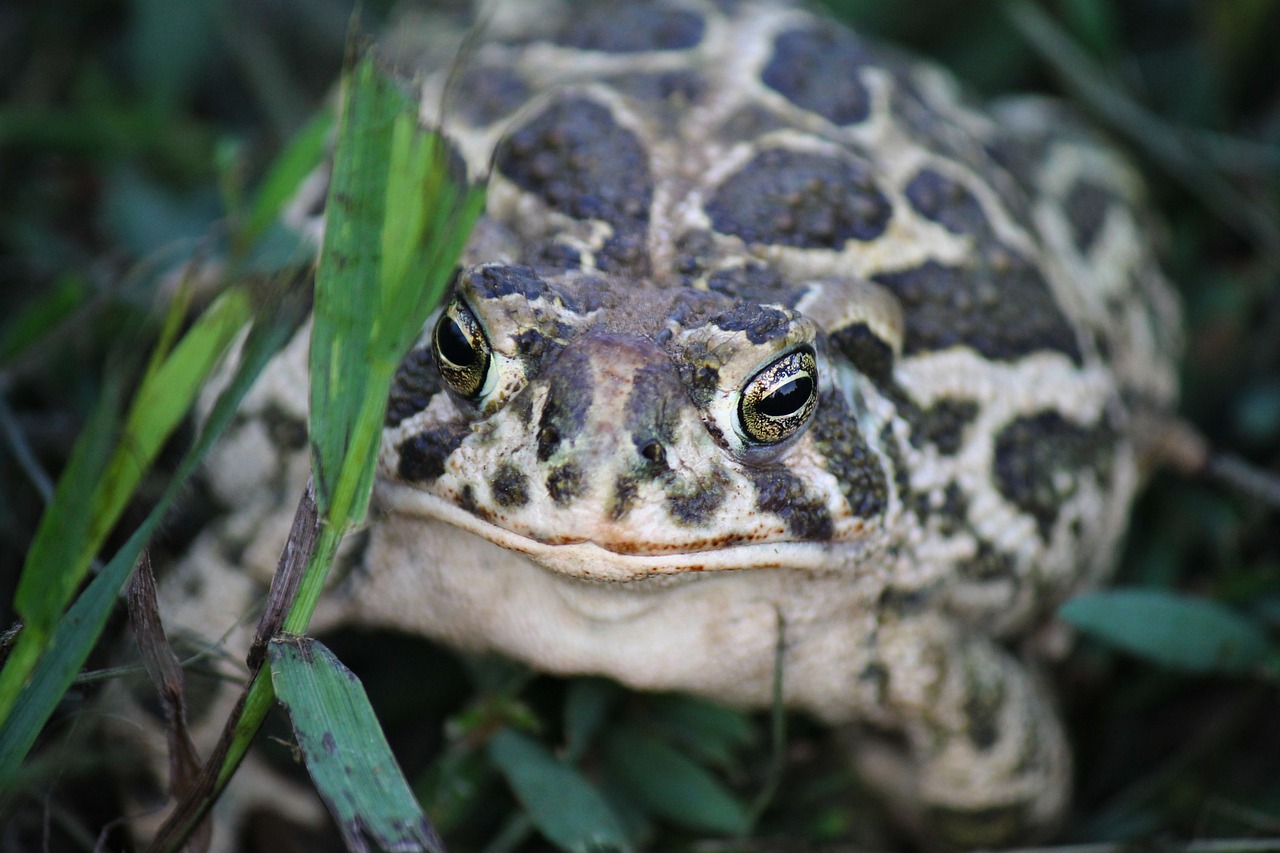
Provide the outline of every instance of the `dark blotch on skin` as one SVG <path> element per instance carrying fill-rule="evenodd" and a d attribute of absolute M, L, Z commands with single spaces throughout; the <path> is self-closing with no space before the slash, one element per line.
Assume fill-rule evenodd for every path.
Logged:
<path fill-rule="evenodd" d="M 537 267 L 548 268 L 554 270 L 573 270 L 581 267 L 581 255 L 577 249 L 564 243 L 553 240 L 536 245 L 529 254 L 528 259 Z"/>
<path fill-rule="evenodd" d="M 853 514 L 866 519 L 883 513 L 888 497 L 888 488 L 886 475 L 876 455 L 871 451 L 857 427 L 856 420 L 848 409 L 843 397 L 838 392 L 830 392 L 822 397 L 815 412 L 811 434 L 818 449 L 825 459 L 827 468 L 836 478 Z"/>
<path fill-rule="evenodd" d="M 474 489 L 472 485 L 468 483 L 463 485 L 458 496 L 457 502 L 459 507 L 465 511 L 480 518 L 487 519 L 491 517 L 491 513 L 486 509 L 480 506 L 476 498 Z"/>
<path fill-rule="evenodd" d="M 626 428 L 632 439 L 636 453 L 633 473 L 637 478 L 651 479 L 670 471 L 664 449 L 673 445 L 676 438 L 674 430 L 680 398 L 684 392 L 678 380 L 669 367 L 661 364 L 648 364 L 641 367 L 635 375 L 627 403 Z"/>
<path fill-rule="evenodd" d="M 499 298 L 510 295 L 516 295 L 529 300 L 539 299 L 547 290 L 548 286 L 532 267 L 520 265 L 490 265 L 473 268 L 467 272 L 466 276 L 472 288 L 479 295 L 489 298 Z"/>
<path fill-rule="evenodd" d="M 585 427 L 588 411 L 593 394 L 592 382 L 594 374 L 591 368 L 589 357 L 585 351 L 572 349 L 565 352 L 557 362 L 555 372 L 548 376 L 548 395 L 539 422 L 537 457 L 540 461 L 546 461 L 555 453 L 561 442 L 574 439 Z"/>
<path fill-rule="evenodd" d="M 952 536 L 965 530 L 967 525 L 968 499 L 956 482 L 952 481 L 945 487 L 939 503 L 936 493 L 917 492 L 912 494 L 906 502 L 917 517 L 922 526 L 927 525 L 931 518 L 935 519 L 937 532 L 944 536 Z"/>
<path fill-rule="evenodd" d="M 265 407 L 259 416 L 265 427 L 272 443 L 278 448 L 285 451 L 294 451 L 303 449 L 308 444 L 308 429 L 305 420 L 285 412 L 278 404 L 272 403 Z"/>
<path fill-rule="evenodd" d="M 865 323 L 856 323 L 837 330 L 831 334 L 830 339 L 835 348 L 848 359 L 859 372 L 866 376 L 878 387 L 884 388 L 893 385 L 892 373 L 894 365 L 893 351 L 890 345 L 878 337 Z"/>
<path fill-rule="evenodd" d="M 980 203 L 971 191 L 961 183 L 934 170 L 926 168 L 917 173 L 906 187 L 905 194 L 912 205 L 920 214 L 957 234 L 980 233 L 987 230 L 988 224 Z"/>
<path fill-rule="evenodd" d="M 863 41 L 840 27 L 821 31 L 795 30 L 783 33 L 775 40 L 773 53 L 762 74 L 763 82 L 801 108 L 815 112 L 835 124 L 850 125 L 867 119 L 870 107 L 870 96 L 860 77 L 860 70 L 865 66 L 878 64 Z"/>
<path fill-rule="evenodd" d="M 528 477 L 514 465 L 510 463 L 503 463 L 498 468 L 490 480 L 490 486 L 494 502 L 500 506 L 508 508 L 525 506 L 529 501 Z"/>
<path fill-rule="evenodd" d="M 1081 180 L 1075 184 L 1068 193 L 1064 201 L 1064 208 L 1072 228 L 1074 241 L 1081 254 L 1087 253 L 1092 246 L 1104 222 L 1107 211 L 1111 205 L 1117 201 L 1113 194 L 1098 186 Z"/>
<path fill-rule="evenodd" d="M 687 361 L 681 364 L 681 371 L 690 399 L 700 406 L 706 406 L 713 397 L 718 387 L 719 379 L 719 370 L 711 364 L 695 364 L 692 357 Z M 707 425 L 708 429 L 712 429 L 712 424 L 708 420 Z M 698 357 L 706 357 L 707 353 L 703 352 Z"/>
<path fill-rule="evenodd" d="M 951 481 L 946 487 L 944 493 L 944 502 L 938 513 L 941 517 L 941 521 L 939 529 L 943 535 L 951 536 L 961 532 L 967 527 L 969 502 L 967 496 L 956 481 Z"/>
<path fill-rule="evenodd" d="M 510 114 L 528 100 L 532 93 L 525 81 L 512 70 L 503 66 L 471 66 L 464 64 L 458 83 L 457 96 L 451 101 L 467 121 L 476 125 L 488 125 Z"/>
<path fill-rule="evenodd" d="M 513 337 L 518 354 L 529 358 L 540 359 L 548 355 L 561 346 L 558 342 L 535 329 L 526 329 Z"/>
<path fill-rule="evenodd" d="M 436 394 L 441 391 L 440 380 L 430 348 L 419 348 L 411 351 L 401 362 L 393 379 L 385 419 L 386 426 L 393 427 L 427 407 Z"/>
<path fill-rule="evenodd" d="M 554 467 L 547 476 L 545 484 L 548 494 L 557 504 L 564 505 L 581 495 L 584 490 L 585 484 L 581 469 L 576 463 L 568 462 Z"/>
<path fill-rule="evenodd" d="M 521 188 L 541 197 L 551 208 L 581 220 L 602 220 L 625 230 L 643 230 L 648 220 L 652 186 L 646 150 L 634 134 L 617 124 L 608 108 L 579 96 L 557 100 L 509 136 L 496 152 L 497 169 Z"/>
<path fill-rule="evenodd" d="M 975 685 L 966 701 L 964 710 L 969 721 L 968 734 L 971 741 L 978 750 L 986 750 L 995 745 L 999 737 L 998 723 L 1000 711 L 1004 701 L 1004 689 L 998 682 L 990 685 Z"/>
<path fill-rule="evenodd" d="M 1012 557 L 1006 553 L 996 550 L 988 541 L 979 539 L 976 552 L 974 556 L 961 561 L 957 564 L 957 569 L 962 576 L 981 581 L 1001 580 L 1014 576 L 1015 565 Z"/>
<path fill-rule="evenodd" d="M 911 443 L 919 449 L 927 442 L 934 444 L 942 455 L 954 455 L 961 447 L 964 429 L 976 418 L 980 407 L 972 400 L 954 400 L 942 399 L 928 409 L 917 411 L 911 415 Z"/>
<path fill-rule="evenodd" d="M 744 332 L 751 343 L 760 344 L 783 337 L 788 333 L 792 321 L 788 314 L 776 308 L 748 303 L 741 303 L 711 319 L 711 323 L 725 331 Z"/>
<path fill-rule="evenodd" d="M 446 460 L 461 444 L 470 431 L 469 427 L 462 425 L 446 425 L 427 430 L 410 438 L 401 446 L 397 474 L 403 481 L 417 483 L 430 483 L 443 474 Z"/>
<path fill-rule="evenodd" d="M 626 515 L 633 505 L 638 495 L 638 483 L 634 477 L 623 475 L 618 477 L 615 481 L 609 507 L 609 518 L 614 521 L 618 521 Z"/>
<path fill-rule="evenodd" d="M 605 241 L 595 257 L 599 269 L 605 272 L 630 272 L 639 275 L 645 274 L 648 269 L 648 249 L 644 230 L 635 228 L 624 227 L 616 234 Z"/>
<path fill-rule="evenodd" d="M 557 44 L 587 50 L 617 53 L 627 53 L 657 50 L 680 50 L 696 46 L 703 38 L 704 24 L 702 18 L 691 12 L 681 10 L 657 9 L 643 5 L 597 4 L 580 6 L 571 21 L 562 28 L 555 39 Z"/>
<path fill-rule="evenodd" d="M 1115 434 L 1105 424 L 1094 427 L 1085 427 L 1067 420 L 1055 410 L 1015 419 L 996 436 L 993 475 L 998 489 L 1003 496 L 1035 519 L 1041 538 L 1048 542 L 1062 503 L 1074 495 L 1076 481 L 1087 472 L 1094 471 L 1105 488 L 1110 476 L 1114 453 Z"/>
<path fill-rule="evenodd" d="M 1083 361 L 1075 333 L 1059 308 L 1042 274 L 1031 262 L 998 247 L 985 253 L 976 265 L 967 268 L 946 266 L 931 261 L 910 270 L 876 275 L 874 280 L 890 289 L 901 301 L 906 321 L 904 352 L 910 354 L 946 349 L 958 345 L 968 346 L 987 358 L 1009 361 L 1040 350 L 1058 350 L 1078 365 Z"/>
<path fill-rule="evenodd" d="M 749 263 L 744 265 L 720 270 L 707 277 L 707 286 L 709 290 L 756 303 L 766 302 L 793 307 L 808 292 L 806 288 L 794 285 L 786 279 L 773 267 L 758 263 Z"/>
<path fill-rule="evenodd" d="M 756 504 L 760 510 L 777 516 L 786 524 L 790 533 L 800 539 L 811 541 L 822 541 L 830 539 L 833 533 L 833 522 L 825 505 L 806 492 L 804 481 L 782 468 L 753 469 L 750 475 L 757 491 Z"/>
<path fill-rule="evenodd" d="M 728 479 L 723 471 L 718 468 L 711 472 L 708 477 L 681 483 L 669 490 L 667 497 L 668 512 L 677 523 L 690 527 L 695 527 L 709 523 L 727 496 Z"/>
<path fill-rule="evenodd" d="M 529 426 L 532 420 L 533 414 L 533 399 L 531 395 L 527 393 L 523 393 L 517 395 L 509 404 L 512 410 L 517 416 L 520 423 L 524 426 Z"/>
<path fill-rule="evenodd" d="M 849 238 L 868 242 L 884 233 L 893 209 L 876 184 L 870 169 L 862 163 L 815 153 L 773 148 L 764 150 L 718 188 L 705 207 L 716 231 L 737 236 L 749 243 L 779 244 L 803 248 L 841 248 Z"/>
<path fill-rule="evenodd" d="M 923 612 L 930 603 L 930 595 L 924 590 L 918 589 L 906 589 L 888 585 L 881 593 L 877 599 L 875 608 L 877 612 L 890 613 L 900 616 L 906 616 Z"/>
<path fill-rule="evenodd" d="M 718 254 L 713 235 L 706 230 L 693 230 L 680 235 L 675 242 L 677 255 L 673 265 L 675 270 L 688 280 L 697 276 L 718 258 Z"/>

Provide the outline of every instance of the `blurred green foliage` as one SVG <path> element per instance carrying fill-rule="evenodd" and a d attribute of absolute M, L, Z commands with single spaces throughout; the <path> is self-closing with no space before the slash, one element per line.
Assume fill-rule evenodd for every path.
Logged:
<path fill-rule="evenodd" d="M 339 0 L 57 0 L 0 4 L 0 424 L 0 623 L 8 626 L 17 574 L 45 501 L 41 473 L 56 477 L 103 386 L 102 366 L 126 330 L 157 329 L 160 272 L 192 253 L 220 251 L 227 203 L 255 185 L 274 156 L 315 113 L 337 76 L 352 8 Z M 1206 200 L 1196 176 L 1226 183 L 1251 215 L 1275 229 L 1280 196 L 1280 0 L 1131 0 L 1047 0 L 1039 4 L 1109 82 L 1113 97 L 1141 106 L 1145 133 L 1177 139 L 1196 154 L 1192 175 L 1176 173 L 1126 128 L 1107 128 L 1144 169 L 1163 224 L 1167 266 L 1188 308 L 1183 412 L 1219 447 L 1233 449 L 1261 467 L 1280 471 L 1280 260 L 1273 249 Z M 597 681 L 558 682 L 500 662 L 463 659 L 416 640 L 347 632 L 331 646 L 365 681 L 390 741 L 447 841 L 469 850 L 498 839 L 508 849 L 538 845 L 539 815 L 504 762 L 527 752 L 596 782 L 626 835 L 666 847 L 687 842 L 690 823 L 639 797 L 619 797 L 609 734 L 643 730 L 741 804 L 749 804 L 766 778 L 771 755 L 767 721 L 669 697 L 633 695 Z M 1087 841 L 1280 834 L 1280 731 L 1274 673 L 1188 675 L 1125 656 L 1089 640 L 1057 672 L 1077 751 L 1078 791 L 1065 839 Z M 1217 489 L 1161 473 L 1140 503 L 1121 567 L 1121 581 L 1216 600 L 1275 636 L 1280 624 L 1280 522 L 1275 511 Z M 1020 35 L 1002 3 L 967 0 L 829 0 L 839 15 L 944 64 L 984 97 L 1022 90 L 1064 94 L 1063 76 Z M 789 722 L 785 782 L 753 832 L 808 840 L 882 841 L 872 809 L 839 764 L 822 728 L 799 718 Z M 54 849 L 83 849 L 120 808 L 97 784 L 69 772 L 42 784 L 53 808 Z M 83 742 L 74 693 L 44 747 L 55 768 Z M 157 557 L 181 548 L 210 510 L 195 494 L 187 512 L 172 516 Z M 39 804 L 11 824 L 25 841 L 42 837 Z M 363 27 L 376 31 L 388 4 L 364 3 Z M 163 457 L 142 495 L 158 494 L 166 483 Z M 660 771 L 621 768 L 644 782 Z M 1085 103 L 1080 109 L 1101 117 L 1107 104 Z"/>

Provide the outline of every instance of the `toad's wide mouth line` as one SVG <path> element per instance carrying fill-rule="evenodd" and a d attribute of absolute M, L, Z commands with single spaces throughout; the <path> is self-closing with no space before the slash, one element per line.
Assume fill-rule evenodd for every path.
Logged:
<path fill-rule="evenodd" d="M 517 533 L 482 519 L 444 499 L 407 486 L 383 481 L 379 483 L 379 501 L 384 508 L 404 516 L 426 518 L 442 521 L 509 550 L 523 554 L 552 571 L 579 578 L 600 581 L 629 581 L 648 576 L 751 569 L 773 569 L 828 570 L 832 567 L 829 546 L 822 543 L 790 541 L 740 544 L 692 551 L 655 554 L 620 553 L 591 541 L 551 544 Z"/>

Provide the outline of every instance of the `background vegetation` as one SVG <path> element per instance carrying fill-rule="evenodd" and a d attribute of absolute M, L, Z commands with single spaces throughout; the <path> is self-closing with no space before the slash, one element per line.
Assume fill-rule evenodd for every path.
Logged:
<path fill-rule="evenodd" d="M 167 261 L 204 247 L 238 188 L 250 185 L 317 107 L 337 75 L 351 9 L 341 0 L 61 0 L 0 5 L 0 625 L 10 625 L 14 585 L 48 492 L 110 371 L 163 316 L 155 272 Z M 1280 1 L 1064 0 L 1039 4 L 1083 53 L 1056 65 L 1014 27 L 1006 5 L 958 0 L 859 0 L 831 4 L 861 26 L 940 60 L 983 95 L 1034 90 L 1067 94 L 1098 118 L 1143 166 L 1166 224 L 1166 265 L 1186 301 L 1188 324 L 1183 413 L 1219 447 L 1280 472 L 1280 65 Z M 530 748 L 561 746 L 596 715 L 609 721 L 589 758 L 628 779 L 650 838 L 665 846 L 734 830 L 770 776 L 769 721 L 668 697 L 632 696 L 597 681 L 555 682 L 494 661 L 470 661 L 406 637 L 345 635 L 330 644 L 365 681 L 393 746 L 440 828 L 457 849 L 538 842 L 510 792 Z M 1059 673 L 1079 759 L 1078 795 L 1064 841 L 1280 837 L 1280 737 L 1277 656 L 1241 674 L 1186 674 L 1085 642 Z M 1121 581 L 1213 598 L 1272 634 L 1280 627 L 1280 515 L 1256 501 L 1165 473 L 1141 502 L 1121 570 Z M 87 849 L 121 807 L 103 787 L 84 711 L 91 684 L 69 694 L 45 739 L 29 787 L 7 805 L 0 843 L 14 850 L 38 849 L 47 830 L 52 849 Z M 828 840 L 883 838 L 855 785 L 832 758 L 824 732 L 802 719 L 792 719 L 785 754 L 785 783 L 755 831 L 759 837 Z M 616 745 L 624 734 L 694 758 L 729 798 L 710 816 L 644 798 L 645 781 L 670 774 L 672 765 L 630 766 Z M 168 524 L 154 560 L 162 568 L 214 511 L 197 486 Z M 165 464 L 147 478 L 122 527 L 126 534 L 167 482 Z M 539 733 L 536 740 L 486 742 L 487 732 L 516 721 Z M 375 30 L 387 4 L 367 3 L 364 25 Z M 1104 86 L 1079 88 L 1084 71 L 1100 73 Z"/>

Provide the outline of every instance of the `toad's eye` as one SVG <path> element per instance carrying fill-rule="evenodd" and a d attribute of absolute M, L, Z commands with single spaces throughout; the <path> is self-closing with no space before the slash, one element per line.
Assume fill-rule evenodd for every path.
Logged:
<path fill-rule="evenodd" d="M 472 400 L 478 399 L 485 391 L 491 363 L 491 347 L 482 327 L 470 309 L 460 299 L 454 299 L 439 318 L 434 333 L 434 356 L 443 379 L 462 397 Z"/>
<path fill-rule="evenodd" d="M 817 367 L 813 350 L 805 347 L 793 351 L 768 365 L 753 376 L 744 386 L 738 404 L 739 426 L 743 435 L 753 443 L 767 445 L 780 443 L 794 434 L 803 426 L 814 410 L 817 399 Z"/>

